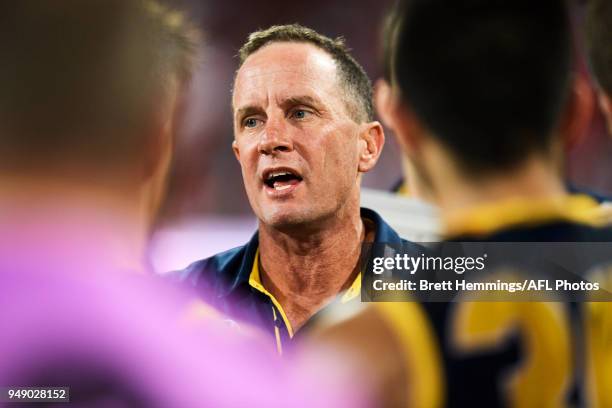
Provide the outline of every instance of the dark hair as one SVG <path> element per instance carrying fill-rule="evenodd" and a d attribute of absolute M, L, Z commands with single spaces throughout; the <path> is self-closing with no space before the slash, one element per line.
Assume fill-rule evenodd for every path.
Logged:
<path fill-rule="evenodd" d="M 608 95 L 612 95 L 612 46 L 610 45 L 612 41 L 612 2 L 609 0 L 589 0 L 587 7 L 586 34 L 587 46 L 591 68 L 600 86 Z"/>
<path fill-rule="evenodd" d="M 463 170 L 472 174 L 485 170 L 502 170 L 517 165 L 529 154 L 548 150 L 569 88 L 571 58 L 570 20 L 563 0 L 407 0 L 398 9 L 401 15 L 396 37 L 396 48 L 393 64 L 393 74 L 403 99 L 438 140 L 450 150 Z"/>
<path fill-rule="evenodd" d="M 396 41 L 397 35 L 401 22 L 402 14 L 400 8 L 401 2 L 397 1 L 386 12 L 383 21 L 382 28 L 380 32 L 381 46 L 381 54 L 380 58 L 383 71 L 383 77 L 388 83 L 392 83 L 393 79 L 393 73 L 395 57 L 395 53 L 397 49 Z"/>
<path fill-rule="evenodd" d="M 130 158 L 142 156 L 150 132 L 146 133 L 171 81 L 186 81 L 193 71 L 198 38 L 196 30 L 178 13 L 147 0 L 56 0 L 49 2 L 34 0 L 21 0 L 14 2 L 3 2 L 0 8 L 0 23 L 7 32 L 0 39 L 0 133 L 0 166 L 17 169 L 46 167 L 58 164 L 87 165 L 93 168 L 109 168 L 130 162 Z"/>
<path fill-rule="evenodd" d="M 312 44 L 329 54 L 335 62 L 341 83 L 346 93 L 346 102 L 353 119 L 359 122 L 373 121 L 372 86 L 370 81 L 364 70 L 350 54 L 342 38 L 331 39 L 299 24 L 273 26 L 267 29 L 254 32 L 250 34 L 247 41 L 241 48 L 239 52 L 240 67 L 249 56 L 268 44 L 278 42 L 291 42 Z"/>

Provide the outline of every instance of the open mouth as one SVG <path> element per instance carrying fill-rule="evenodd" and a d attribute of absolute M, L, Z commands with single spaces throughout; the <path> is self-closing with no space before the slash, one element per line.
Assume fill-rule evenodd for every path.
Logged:
<path fill-rule="evenodd" d="M 270 171 L 265 173 L 263 179 L 266 186 L 272 189 L 279 191 L 286 190 L 296 185 L 302 181 L 302 177 L 297 174 L 291 170 L 287 169 L 277 170 Z"/>

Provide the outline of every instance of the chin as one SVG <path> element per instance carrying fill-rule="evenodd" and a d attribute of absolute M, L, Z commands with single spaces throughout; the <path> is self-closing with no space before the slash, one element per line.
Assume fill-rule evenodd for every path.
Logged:
<path fill-rule="evenodd" d="M 269 227 L 279 230 L 291 230 L 297 228 L 301 228 L 315 221 L 319 218 L 311 214 L 307 211 L 289 211 L 285 210 L 273 211 L 264 211 L 261 217 L 259 217 L 261 223 Z"/>

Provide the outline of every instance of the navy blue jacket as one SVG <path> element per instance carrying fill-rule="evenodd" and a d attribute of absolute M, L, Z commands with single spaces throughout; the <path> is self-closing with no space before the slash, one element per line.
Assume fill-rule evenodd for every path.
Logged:
<path fill-rule="evenodd" d="M 228 316 L 264 328 L 273 335 L 277 329 L 282 343 L 290 339 L 289 330 L 282 318 L 279 310 L 274 305 L 269 297 L 250 285 L 249 280 L 258 247 L 258 231 L 247 244 L 215 255 L 209 258 L 197 261 L 181 271 L 177 272 L 180 280 L 194 286 L 203 297 L 206 302 Z M 362 208 L 360 217 L 372 221 L 375 226 L 375 238 L 374 243 L 384 243 L 394 245 L 400 245 L 406 242 L 374 211 Z"/>

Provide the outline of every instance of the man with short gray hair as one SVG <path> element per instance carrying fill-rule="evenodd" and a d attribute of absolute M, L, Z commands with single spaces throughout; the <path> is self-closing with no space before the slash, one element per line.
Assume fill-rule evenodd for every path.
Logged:
<path fill-rule="evenodd" d="M 259 229 L 248 244 L 194 263 L 181 273 L 184 278 L 195 283 L 212 304 L 230 315 L 261 326 L 275 336 L 278 349 L 333 298 L 347 290 L 342 300 L 346 301 L 358 297 L 361 281 L 359 261 L 363 241 L 401 242 L 399 236 L 373 211 L 359 208 L 361 176 L 372 169 L 378 160 L 384 141 L 383 128 L 373 119 L 371 84 L 364 71 L 350 55 L 341 39 L 333 40 L 299 25 L 272 26 L 252 34 L 240 51 L 240 65 L 235 78 L 232 101 L 235 137 L 232 147 L 242 169 L 243 180 L 249 201 L 259 221 Z"/>

